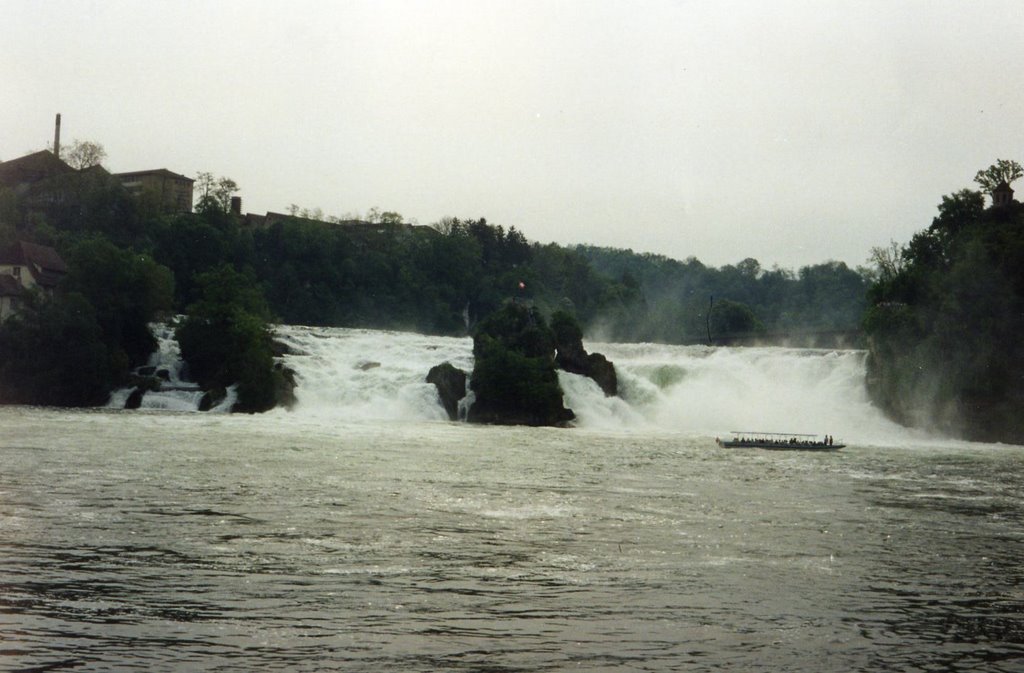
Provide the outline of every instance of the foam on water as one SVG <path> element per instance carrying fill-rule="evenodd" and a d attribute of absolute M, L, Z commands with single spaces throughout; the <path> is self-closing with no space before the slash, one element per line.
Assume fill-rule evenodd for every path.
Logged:
<path fill-rule="evenodd" d="M 860 443 L 887 445 L 895 442 L 922 441 L 923 436 L 890 422 L 869 402 L 864 385 L 864 352 L 771 348 L 712 348 L 697 346 L 591 343 L 587 350 L 604 353 L 614 362 L 620 385 L 619 397 L 606 397 L 592 379 L 563 372 L 558 373 L 567 406 L 575 410 L 577 427 L 603 431 L 660 430 L 698 435 L 719 435 L 732 430 L 821 433 Z M 348 419 L 445 420 L 434 386 L 424 382 L 431 366 L 447 361 L 468 372 L 472 371 L 472 344 L 469 338 L 430 337 L 417 334 L 331 328 L 281 327 L 277 335 L 297 353 L 286 357 L 286 364 L 296 370 L 299 384 L 297 413 L 342 417 Z"/>
<path fill-rule="evenodd" d="M 722 435 L 732 430 L 829 434 L 840 440 L 872 445 L 919 444 L 932 442 L 921 432 L 907 430 L 887 420 L 869 401 L 865 388 L 865 355 L 863 351 L 772 348 L 719 348 L 649 344 L 588 343 L 588 350 L 605 354 L 615 364 L 621 394 L 608 398 L 590 378 L 559 372 L 566 403 L 577 415 L 575 426 L 597 431 L 658 430 L 697 436 Z M 278 326 L 275 336 L 289 351 L 283 362 L 296 372 L 298 404 L 289 415 L 293 418 L 357 421 L 446 421 L 435 387 L 424 380 L 430 368 L 446 361 L 469 373 L 473 368 L 472 339 L 359 329 Z M 143 400 L 144 409 L 195 410 L 202 393 L 184 379 L 176 342 L 169 327 L 156 327 L 161 348 L 149 365 L 169 371 L 168 392 L 148 393 Z M 109 405 L 122 408 L 129 391 L 118 391 Z M 461 404 L 463 414 L 472 400 L 472 392 Z M 217 409 L 229 410 L 233 396 Z"/>
<path fill-rule="evenodd" d="M 276 335 L 294 353 L 286 357 L 286 364 L 297 372 L 297 413 L 344 417 L 350 419 L 403 420 L 443 420 L 447 419 L 434 386 L 424 381 L 429 369 L 446 361 L 466 371 L 472 370 L 472 345 L 471 340 L 369 330 L 281 326 Z"/>
<path fill-rule="evenodd" d="M 321 410 L 302 402 L 294 412 L 220 415 L 1 407 L 0 574 L 5 670 L 410 671 L 467 670 L 738 671 L 1018 671 L 1024 648 L 1024 572 L 1020 563 L 1024 512 L 1023 447 L 854 446 L 838 453 L 722 450 L 696 431 L 663 430 L 696 365 L 672 349 L 627 347 L 619 371 L 653 394 L 642 403 L 624 402 L 641 418 L 621 431 L 496 427 L 434 422 L 345 421 L 346 406 Z M 435 360 L 435 339 L 378 334 L 380 371 L 400 351 L 410 373 Z M 594 396 L 588 382 L 566 377 L 583 423 L 613 422 L 617 404 Z M 706 365 L 722 355 L 764 363 L 788 354 L 697 351 Z M 371 335 L 350 335 L 343 347 L 328 334 L 327 348 L 345 350 Z M 312 370 L 318 364 L 313 353 L 294 357 Z M 389 401 L 406 386 L 395 377 Z"/>
<path fill-rule="evenodd" d="M 865 384 L 864 352 L 773 348 L 716 348 L 646 344 L 595 344 L 592 349 L 605 353 L 616 365 L 622 398 L 650 424 L 663 429 L 714 435 L 732 430 L 831 434 L 840 439 L 854 438 L 861 443 L 886 443 L 920 437 L 887 420 L 868 400 Z"/>

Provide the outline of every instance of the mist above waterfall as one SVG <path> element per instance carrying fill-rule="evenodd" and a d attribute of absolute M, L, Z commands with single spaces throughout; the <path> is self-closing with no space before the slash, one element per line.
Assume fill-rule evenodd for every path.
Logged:
<path fill-rule="evenodd" d="M 648 344 L 602 344 L 594 345 L 616 363 L 623 400 L 651 426 L 685 432 L 716 435 L 732 431 L 750 431 L 831 434 L 849 441 L 883 443 L 908 436 L 908 431 L 886 419 L 869 401 L 864 386 L 864 352 L 848 350 L 843 351 L 773 348 L 712 348 L 701 346 L 671 346 Z M 574 407 L 585 425 L 589 419 L 588 410 Z"/>

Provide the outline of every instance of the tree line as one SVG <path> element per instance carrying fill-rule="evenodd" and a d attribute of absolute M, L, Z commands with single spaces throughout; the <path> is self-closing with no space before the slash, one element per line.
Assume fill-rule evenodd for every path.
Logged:
<path fill-rule="evenodd" d="M 407 330 L 446 335 L 465 335 L 510 297 L 520 299 L 547 316 L 562 310 L 582 324 L 587 334 L 615 340 L 684 343 L 718 337 L 858 327 L 868 275 L 835 262 L 806 267 L 795 273 L 776 268 L 765 271 L 753 258 L 717 270 L 691 258 L 683 262 L 633 251 L 531 242 L 516 228 L 493 224 L 482 218 L 446 218 L 430 226 L 407 225 L 396 212 L 381 213 L 370 222 L 321 221 L 296 214 L 267 226 L 253 226 L 229 210 L 230 196 L 239 188 L 233 180 L 202 173 L 195 212 L 166 214 L 157 201 L 128 194 L 116 179 L 100 170 L 83 170 L 36 183 L 23 194 L 0 188 L 0 245 L 21 239 L 55 247 L 73 269 L 56 302 L 31 301 L 21 316 L 0 326 L 0 376 L 37 391 L 19 400 L 95 405 L 113 385 L 123 385 L 155 346 L 146 324 L 160 316 L 189 315 L 180 333 L 186 358 L 201 364 L 205 356 L 186 346 L 191 335 L 219 333 L 237 349 L 253 343 L 249 355 L 264 369 L 271 366 L 268 325 L 274 322 Z M 12 364 L 41 332 L 61 334 L 57 326 L 90 335 L 77 358 L 103 364 L 59 396 L 37 373 L 65 366 L 40 362 L 41 355 Z M 244 369 L 236 364 L 221 373 L 195 363 L 195 376 L 221 385 Z M 60 352 L 57 342 L 45 341 L 36 351 Z M 227 325 L 246 325 L 241 334 L 227 334 Z M 267 400 L 268 375 L 261 392 L 251 398 Z M 238 358 L 206 358 L 227 365 Z M 224 317 L 239 306 L 245 316 Z M 192 337 L 192 345 L 210 341 Z"/>

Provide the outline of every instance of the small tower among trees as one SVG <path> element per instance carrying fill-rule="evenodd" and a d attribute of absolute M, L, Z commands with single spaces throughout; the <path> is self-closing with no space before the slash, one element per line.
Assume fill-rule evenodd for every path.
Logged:
<path fill-rule="evenodd" d="M 993 206 L 1004 206 L 1010 204 L 1013 200 L 1013 191 L 1010 186 L 1012 182 L 1024 175 L 1024 168 L 1017 161 L 998 159 L 996 163 L 986 169 L 977 171 L 974 180 L 979 186 L 992 197 Z"/>
<path fill-rule="evenodd" d="M 1003 181 L 993 189 L 991 193 L 992 200 L 994 208 L 1010 204 L 1013 200 L 1014 191 L 1005 180 Z"/>

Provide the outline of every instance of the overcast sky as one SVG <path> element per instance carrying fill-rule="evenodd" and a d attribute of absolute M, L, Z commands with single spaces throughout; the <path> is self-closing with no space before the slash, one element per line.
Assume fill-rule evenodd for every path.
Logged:
<path fill-rule="evenodd" d="M 232 177 L 240 186 L 245 212 L 285 211 L 291 203 L 341 216 L 379 207 L 428 224 L 450 215 L 517 227 L 532 241 L 620 246 L 718 266 L 750 257 L 788 269 L 833 260 L 862 266 L 872 247 L 905 241 L 929 224 L 943 195 L 971 185 L 974 173 L 1002 157 L 1024 161 L 1024 15 L 1020 1 L 763 1 L 759 2 L 458 0 L 337 2 L 173 1 L 161 2 L 0 0 L 0 160 L 51 146 L 55 113 L 62 113 L 62 142 L 85 138 L 104 144 L 112 172 L 164 168 L 194 177 L 199 170 Z"/>

